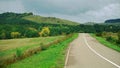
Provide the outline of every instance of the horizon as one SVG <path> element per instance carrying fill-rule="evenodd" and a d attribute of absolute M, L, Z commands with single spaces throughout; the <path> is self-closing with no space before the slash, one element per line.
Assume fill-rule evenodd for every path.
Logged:
<path fill-rule="evenodd" d="M 106 20 L 109 19 L 113 19 L 120 18 L 120 7 L 119 9 L 120 5 L 120 1 L 110 0 L 90 0 L 92 1 L 84 0 L 85 1 L 81 0 L 56 0 L 58 1 L 54 0 L 26 0 L 27 1 L 21 0 L 1 0 L 0 3 L 0 13 L 9 12 L 22 13 L 29 12 L 33 12 L 34 15 L 38 15 L 48 17 L 53 17 L 60 18 L 76 22 L 80 23 L 91 22 L 102 23 Z"/>

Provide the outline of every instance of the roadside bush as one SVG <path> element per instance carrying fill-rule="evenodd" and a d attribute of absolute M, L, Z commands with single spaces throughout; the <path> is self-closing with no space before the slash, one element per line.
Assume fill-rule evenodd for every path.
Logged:
<path fill-rule="evenodd" d="M 118 40 L 115 42 L 118 44 L 120 44 L 120 30 L 117 35 L 118 35 Z"/>
<path fill-rule="evenodd" d="M 117 40 L 116 43 L 119 44 L 120 44 L 120 40 Z"/>
<path fill-rule="evenodd" d="M 101 31 L 100 33 L 96 33 L 96 36 L 102 36 L 102 35 Z"/>
<path fill-rule="evenodd" d="M 108 32 L 104 32 L 106 31 L 102 32 L 102 37 L 106 37 Z"/>
<path fill-rule="evenodd" d="M 116 41 L 116 39 L 112 38 L 114 37 L 109 36 L 107 37 L 106 38 L 107 41 L 115 43 Z"/>

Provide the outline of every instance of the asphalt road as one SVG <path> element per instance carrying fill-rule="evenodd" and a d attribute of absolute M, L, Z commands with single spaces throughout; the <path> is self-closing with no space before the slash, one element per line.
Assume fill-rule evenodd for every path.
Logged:
<path fill-rule="evenodd" d="M 80 36 L 71 43 L 69 48 L 68 51 L 65 63 L 65 67 L 63 68 L 120 68 L 120 53 L 103 45 L 101 44 L 95 39 L 88 34 L 82 33 L 78 35 Z"/>

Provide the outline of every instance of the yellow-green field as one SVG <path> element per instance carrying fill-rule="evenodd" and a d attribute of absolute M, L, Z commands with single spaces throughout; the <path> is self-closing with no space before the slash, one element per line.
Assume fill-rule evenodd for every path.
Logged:
<path fill-rule="evenodd" d="M 32 48 L 40 46 L 40 43 L 47 44 L 59 39 L 65 37 L 63 36 L 57 36 L 53 37 L 46 37 L 32 38 L 16 39 L 6 40 L 0 40 L 0 59 L 4 59 L 10 57 L 11 57 L 15 54 L 18 49 L 23 52 L 29 49 L 33 49 Z"/>

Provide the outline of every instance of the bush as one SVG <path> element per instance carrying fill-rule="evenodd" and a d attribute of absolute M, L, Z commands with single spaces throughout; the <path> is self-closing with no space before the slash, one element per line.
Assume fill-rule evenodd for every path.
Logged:
<path fill-rule="evenodd" d="M 96 33 L 96 36 L 102 36 L 102 33 Z"/>
<path fill-rule="evenodd" d="M 115 42 L 118 44 L 120 44 L 120 30 L 117 35 L 118 35 L 118 40 Z"/>
<path fill-rule="evenodd" d="M 106 31 L 102 32 L 102 37 L 106 37 L 108 32 L 104 32 Z"/>
<path fill-rule="evenodd" d="M 110 36 L 106 37 L 106 39 L 107 41 L 115 43 L 116 41 L 116 39 L 115 39 Z"/>
<path fill-rule="evenodd" d="M 20 32 L 11 32 L 11 37 L 14 38 L 19 38 L 21 34 Z"/>

